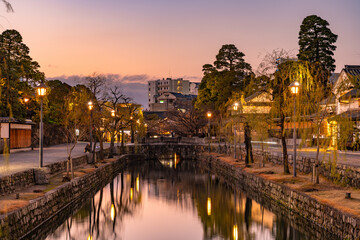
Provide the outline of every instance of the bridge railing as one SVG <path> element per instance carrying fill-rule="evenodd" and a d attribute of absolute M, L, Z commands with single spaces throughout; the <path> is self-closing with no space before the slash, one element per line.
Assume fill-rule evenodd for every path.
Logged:
<path fill-rule="evenodd" d="M 162 137 L 152 138 L 145 138 L 143 139 L 143 143 L 147 144 L 164 143 L 170 143 L 187 144 L 205 144 L 205 140 L 204 138 L 192 137 L 193 138 L 185 137 L 164 137 L 160 136 Z"/>

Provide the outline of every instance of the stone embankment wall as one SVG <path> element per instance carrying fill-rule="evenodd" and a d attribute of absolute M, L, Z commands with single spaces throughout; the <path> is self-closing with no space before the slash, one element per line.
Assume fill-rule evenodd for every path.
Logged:
<path fill-rule="evenodd" d="M 276 203 L 284 208 L 289 210 L 292 214 L 297 214 L 307 219 L 316 226 L 330 232 L 341 239 L 360 239 L 360 217 L 342 212 L 332 207 L 322 203 L 311 197 L 303 193 L 291 189 L 284 185 L 270 181 L 256 175 L 248 173 L 242 169 L 220 160 L 216 157 L 204 155 L 199 159 L 211 171 L 237 187 L 242 189 L 246 192 L 251 192 L 250 196 L 256 194 Z M 323 236 L 319 235 L 319 239 L 323 239 Z"/>
<path fill-rule="evenodd" d="M 325 160 L 319 165 L 319 173 L 323 176 L 332 181 L 336 183 L 339 183 L 345 186 L 360 188 L 360 167 L 356 167 L 348 165 L 343 164 L 329 163 Z M 271 162 L 279 165 L 283 164 L 283 158 L 282 153 L 272 153 L 267 151 L 255 150 L 253 148 L 253 157 L 257 160 L 263 160 L 266 162 Z M 305 173 L 311 173 L 313 170 L 313 166 L 316 161 L 312 158 L 300 156 L 297 156 L 296 165 L 298 171 Z M 214 148 L 211 150 L 223 154 L 229 154 L 233 153 L 230 145 L 227 147 L 221 146 Z M 289 153 L 289 165 L 293 166 L 293 155 Z M 242 149 L 242 154 L 244 158 L 245 155 L 245 151 L 246 150 Z"/>
<path fill-rule="evenodd" d="M 80 198 L 89 191 L 94 191 L 94 189 L 100 189 L 113 179 L 119 172 L 125 168 L 127 161 L 127 156 L 123 156 L 123 157 L 98 168 L 94 171 L 82 177 L 76 178 L 70 182 L 64 184 L 48 192 L 42 197 L 30 201 L 28 205 L 16 211 L 0 216 L 0 239 L 18 239 L 27 235 L 26 238 L 32 239 L 31 234 L 33 230 L 37 228 L 47 220 L 61 211 L 67 208 L 70 203 Z"/>
<path fill-rule="evenodd" d="M 17 173 L 12 174 L 8 176 L 2 177 L 0 179 L 0 195 L 10 194 L 14 192 L 18 189 L 24 187 L 30 186 L 35 184 L 35 173 L 34 169 L 30 169 L 25 171 Z M 44 166 L 49 169 L 50 176 L 61 172 L 66 171 L 67 165 L 67 161 L 61 161 Z M 87 154 L 73 159 L 73 168 L 87 163 Z M 97 152 L 96 157 L 98 160 L 99 156 L 99 152 Z M 106 149 L 104 154 L 107 154 L 108 149 Z"/>

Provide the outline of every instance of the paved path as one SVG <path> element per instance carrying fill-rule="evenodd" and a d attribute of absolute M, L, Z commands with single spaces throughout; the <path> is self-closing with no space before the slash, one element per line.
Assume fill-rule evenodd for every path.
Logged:
<path fill-rule="evenodd" d="M 0 154 L 0 177 L 23 171 L 28 169 L 35 168 L 39 167 L 39 149 L 35 148 L 34 150 L 29 149 L 17 150 L 11 150 L 11 152 L 8 159 L 4 158 L 4 155 Z M 62 144 L 44 148 L 43 153 L 44 154 L 43 158 L 44 162 L 43 165 L 46 165 L 57 162 L 64 161 L 67 159 L 67 144 Z M 73 150 L 71 155 L 74 157 L 78 157 L 84 155 L 84 149 L 87 143 L 85 142 L 79 142 Z M 108 147 L 109 143 L 105 143 L 103 147 Z"/>
<path fill-rule="evenodd" d="M 335 158 L 337 161 L 337 163 L 353 166 L 360 167 L 360 152 L 358 151 L 353 152 L 351 151 L 337 151 L 335 155 L 333 151 L 321 151 L 319 155 L 319 160 L 326 162 L 328 162 L 330 158 L 332 160 Z M 302 156 L 313 158 L 315 159 L 316 157 L 316 148 L 304 148 L 302 149 L 298 149 L 297 151 L 297 155 Z M 272 153 L 276 152 L 278 154 L 282 154 L 282 148 L 269 148 L 266 150 Z M 291 145 L 289 150 L 289 147 L 288 150 L 288 154 L 293 154 L 293 149 Z"/>
<path fill-rule="evenodd" d="M 327 162 L 328 162 L 330 158 L 332 161 L 335 157 L 336 158 L 338 163 L 346 165 L 358 167 L 360 168 L 360 151 L 352 151 L 348 150 L 350 151 L 336 151 L 335 155 L 333 151 L 320 151 L 319 160 Z M 303 156 L 313 158 L 315 159 L 316 155 L 316 148 L 303 148 L 301 149 L 297 149 L 297 155 L 299 156 Z M 277 146 L 268 146 L 263 149 L 271 154 L 279 155 L 282 154 L 282 148 Z M 288 154 L 292 155 L 293 153 L 293 147 L 291 146 L 287 146 L 288 152 Z M 260 147 L 258 144 L 253 144 L 253 148 L 259 151 Z M 216 143 L 211 143 L 212 147 L 215 147 L 219 145 Z M 242 148 L 244 149 L 246 145 L 242 144 Z M 237 144 L 237 150 L 239 146 Z"/>

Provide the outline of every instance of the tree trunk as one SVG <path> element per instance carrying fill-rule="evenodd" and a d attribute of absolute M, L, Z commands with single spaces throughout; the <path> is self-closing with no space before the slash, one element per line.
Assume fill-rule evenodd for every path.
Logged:
<path fill-rule="evenodd" d="M 74 178 L 74 174 L 73 165 L 73 161 L 71 155 L 70 158 L 70 165 L 72 177 L 73 180 Z"/>
<path fill-rule="evenodd" d="M 245 162 L 248 166 L 249 163 L 253 163 L 253 155 L 252 151 L 251 136 L 251 129 L 248 123 L 246 121 L 245 124 L 244 128 L 245 134 L 245 145 L 246 155 Z"/>
<path fill-rule="evenodd" d="M 315 163 L 314 163 L 315 165 L 314 170 L 315 172 L 313 174 L 314 178 L 314 182 L 317 184 L 319 184 L 319 173 L 318 169 L 319 165 L 319 150 L 320 146 L 319 141 L 320 130 L 320 126 L 318 127 L 317 140 L 317 149 Z"/>
<path fill-rule="evenodd" d="M 111 134 L 110 150 L 110 152 L 109 157 L 112 158 L 114 154 L 114 142 L 115 138 L 114 134 Z"/>
<path fill-rule="evenodd" d="M 284 172 L 285 174 L 289 174 L 290 173 L 288 163 L 287 145 L 286 144 L 285 132 L 284 125 L 285 117 L 281 117 L 281 121 L 280 125 L 281 131 L 281 139 L 283 151 L 283 162 Z"/>
<path fill-rule="evenodd" d="M 100 138 L 100 143 L 99 141 L 100 145 L 100 159 L 103 160 L 104 160 L 104 151 L 103 144 L 103 140 L 104 139 Z"/>

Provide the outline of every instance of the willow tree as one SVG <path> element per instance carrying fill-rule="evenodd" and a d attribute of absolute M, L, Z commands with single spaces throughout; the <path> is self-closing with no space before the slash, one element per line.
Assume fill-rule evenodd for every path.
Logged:
<path fill-rule="evenodd" d="M 289 85 L 295 80 L 299 81 L 301 86 L 300 91 L 299 98 L 308 94 L 307 90 L 312 88 L 313 84 L 313 79 L 310 71 L 308 62 L 300 61 L 295 61 L 289 60 L 282 63 L 278 66 L 278 71 L 275 72 L 273 81 L 271 79 L 269 86 L 272 90 L 273 102 L 271 110 L 272 119 L 276 119 L 276 124 L 280 129 L 280 133 L 276 136 L 281 139 L 282 146 L 283 152 L 283 159 L 284 173 L 290 173 L 288 163 L 288 158 L 286 140 L 286 119 L 292 116 L 293 97 L 290 92 Z M 297 115 L 299 116 L 304 115 L 304 113 L 308 112 L 308 106 L 304 107 L 300 105 L 300 101 L 297 101 Z"/>

